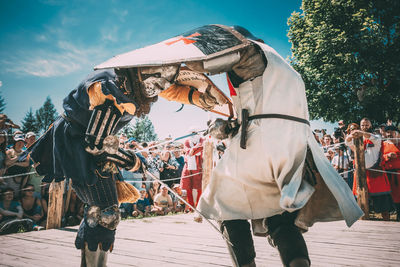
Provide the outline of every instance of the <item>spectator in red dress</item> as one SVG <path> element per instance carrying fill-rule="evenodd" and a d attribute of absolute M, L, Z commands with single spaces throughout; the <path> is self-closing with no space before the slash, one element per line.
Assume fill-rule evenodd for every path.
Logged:
<path fill-rule="evenodd" d="M 396 209 L 397 215 L 396 221 L 400 221 L 400 138 L 399 129 L 394 126 L 390 125 L 385 127 L 385 134 L 388 139 L 383 144 L 383 150 L 382 155 L 383 159 L 381 163 L 384 169 L 388 171 L 387 175 L 389 179 L 391 190 L 391 195 Z"/>
<path fill-rule="evenodd" d="M 187 191 L 187 195 L 188 203 L 193 206 L 197 205 L 197 204 L 202 192 L 202 165 L 203 159 L 202 155 L 203 151 L 203 143 L 204 139 L 197 135 L 195 135 L 188 139 L 184 142 L 185 150 L 185 165 L 182 172 L 181 187 L 182 189 Z M 197 191 L 196 203 L 195 205 L 193 194 L 193 190 Z M 198 132 L 194 129 L 192 129 L 192 133 Z"/>

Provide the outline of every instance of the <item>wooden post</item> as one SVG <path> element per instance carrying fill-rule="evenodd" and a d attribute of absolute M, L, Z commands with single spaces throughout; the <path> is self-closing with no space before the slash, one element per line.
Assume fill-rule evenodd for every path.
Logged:
<path fill-rule="evenodd" d="M 65 215 L 68 211 L 70 203 L 72 191 L 72 179 L 69 179 L 67 185 L 68 185 L 67 196 L 66 194 L 66 199 L 64 207 L 64 213 Z"/>
<path fill-rule="evenodd" d="M 63 201 L 64 185 L 64 181 L 58 182 L 57 183 L 53 181 L 50 185 L 49 192 L 49 198 L 48 209 L 47 222 L 46 229 L 54 229 L 59 228 L 61 227 L 61 223 L 63 211 Z"/>
<path fill-rule="evenodd" d="M 214 146 L 212 141 L 208 138 L 203 142 L 203 154 L 202 175 L 202 191 L 203 193 L 208 184 L 210 180 L 213 167 L 213 148 Z M 202 217 L 199 215 L 194 217 L 194 221 L 198 222 L 202 222 Z"/>
<path fill-rule="evenodd" d="M 213 152 L 214 146 L 212 141 L 208 138 L 204 141 L 203 146 L 203 167 L 202 186 L 202 191 L 204 191 L 210 180 L 212 171 L 213 169 Z"/>
<path fill-rule="evenodd" d="M 357 200 L 358 204 L 364 213 L 363 220 L 369 220 L 369 210 L 368 193 L 368 189 L 366 181 L 366 176 L 365 157 L 363 141 L 363 137 L 359 138 L 354 138 L 355 152 L 354 150 L 355 158 L 355 173 L 357 180 Z"/>

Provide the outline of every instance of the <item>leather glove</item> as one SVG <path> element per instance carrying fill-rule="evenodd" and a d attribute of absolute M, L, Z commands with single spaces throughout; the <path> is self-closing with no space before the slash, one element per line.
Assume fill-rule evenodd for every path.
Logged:
<path fill-rule="evenodd" d="M 208 122 L 208 128 L 205 134 L 209 134 L 213 137 L 219 140 L 223 140 L 236 134 L 238 129 L 238 125 L 236 121 L 232 121 L 224 120 L 220 118 L 218 118 L 213 121 Z"/>
<path fill-rule="evenodd" d="M 199 102 L 202 108 L 208 111 L 214 109 L 212 108 L 216 107 L 214 106 L 219 104 L 217 100 L 214 96 L 212 96 L 209 90 L 207 90 L 199 96 Z"/>

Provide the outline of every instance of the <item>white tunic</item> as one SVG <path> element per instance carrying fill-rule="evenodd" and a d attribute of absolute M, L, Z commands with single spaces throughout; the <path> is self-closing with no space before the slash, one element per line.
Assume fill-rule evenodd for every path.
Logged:
<path fill-rule="evenodd" d="M 327 186 L 337 202 L 340 212 L 330 211 L 321 218 L 310 218 L 309 213 L 299 224 L 305 228 L 311 225 L 316 221 L 336 220 L 345 218 L 348 225 L 352 224 L 363 214 L 357 205 L 348 186 L 332 167 L 318 146 L 308 125 L 295 121 L 271 118 L 272 119 L 259 119 L 250 121 L 247 133 L 247 149 L 240 148 L 240 133 L 230 139 L 230 143 L 223 156 L 213 171 L 212 177 L 199 202 L 198 208 L 209 218 L 219 220 L 248 219 L 259 219 L 272 216 L 287 211 L 291 212 L 303 208 L 314 193 L 315 188 L 302 179 L 303 169 L 308 145 L 313 153 L 314 160 Z M 304 84 L 300 76 L 277 52 L 267 45 L 256 42 L 263 50 L 268 61 L 268 65 L 262 76 L 243 83 L 235 89 L 237 96 L 231 96 L 240 121 L 241 109 L 248 109 L 250 115 L 274 113 L 293 116 L 309 120 Z"/>

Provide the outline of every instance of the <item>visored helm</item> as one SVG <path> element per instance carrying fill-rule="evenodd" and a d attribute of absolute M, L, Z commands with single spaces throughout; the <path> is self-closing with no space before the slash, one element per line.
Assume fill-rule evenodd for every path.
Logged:
<path fill-rule="evenodd" d="M 179 65 L 171 65 L 167 66 L 149 67 L 144 67 L 138 68 L 139 79 L 141 87 L 145 96 L 150 98 L 155 96 L 159 94 L 163 90 L 169 88 L 174 82 L 177 76 L 179 69 Z"/>
<path fill-rule="evenodd" d="M 127 68 L 120 68 L 115 69 L 119 82 L 122 84 L 128 95 L 133 95 L 134 90 L 140 90 L 145 97 L 150 98 L 157 96 L 161 91 L 170 87 L 174 82 L 178 74 L 180 65 L 170 65 L 168 66 L 147 67 Z"/>

